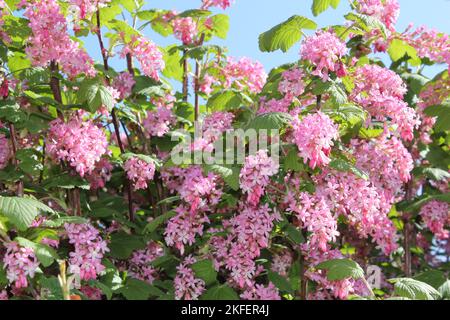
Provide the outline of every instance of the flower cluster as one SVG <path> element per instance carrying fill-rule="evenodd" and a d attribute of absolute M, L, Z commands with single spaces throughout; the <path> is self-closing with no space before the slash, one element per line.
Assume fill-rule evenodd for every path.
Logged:
<path fill-rule="evenodd" d="M 132 157 L 125 162 L 124 167 L 127 174 L 128 179 L 133 183 L 134 190 L 143 190 L 147 188 L 147 182 L 153 180 L 155 173 L 155 166 L 154 162 L 147 162 L 143 160 L 136 157 Z"/>
<path fill-rule="evenodd" d="M 219 7 L 225 10 L 226 9 L 231 6 L 234 1 L 235 0 L 202 0 L 203 3 L 202 4 L 201 8 L 205 10 L 209 9 L 211 7 Z"/>
<path fill-rule="evenodd" d="M 9 161 L 11 154 L 9 143 L 8 139 L 2 134 L 0 134 L 0 169 L 4 169 L 7 165 Z"/>
<path fill-rule="evenodd" d="M 421 208 L 420 214 L 422 218 L 427 226 L 431 231 L 438 239 L 443 240 L 450 238 L 450 232 L 444 228 L 447 226 L 450 226 L 450 214 L 449 207 L 448 203 L 443 202 L 434 200 L 428 203 Z"/>
<path fill-rule="evenodd" d="M 93 172 L 96 168 L 96 164 L 100 161 L 101 157 L 107 153 L 108 142 L 104 132 L 90 120 L 84 121 L 80 117 L 76 116 L 66 123 L 60 119 L 53 120 L 50 124 L 50 128 L 46 140 L 46 148 L 49 155 L 56 161 L 65 161 L 79 173 L 82 177 Z"/>
<path fill-rule="evenodd" d="M 301 54 L 302 59 L 308 60 L 315 68 L 312 74 L 320 77 L 326 82 L 329 78 L 329 72 L 334 72 L 339 76 L 344 76 L 346 73 L 345 67 L 341 59 L 346 55 L 347 51 L 345 43 L 338 38 L 333 32 L 327 31 L 319 31 L 314 35 L 306 38 L 302 45 Z"/>
<path fill-rule="evenodd" d="M 198 32 L 198 28 L 197 24 L 192 17 L 184 17 L 180 18 L 172 19 L 172 25 L 174 32 L 175 37 L 183 42 L 184 45 L 189 45 L 194 43 Z"/>
<path fill-rule="evenodd" d="M 226 88 L 230 88 L 233 86 L 240 90 L 247 88 L 250 92 L 255 93 L 260 92 L 265 84 L 267 77 L 267 75 L 262 64 L 258 62 L 245 57 L 236 60 L 228 56 L 226 66 L 224 67 L 222 72 L 225 79 L 224 85 Z"/>
<path fill-rule="evenodd" d="M 305 92 L 306 85 L 304 81 L 305 73 L 303 69 L 297 67 L 290 70 L 284 71 L 282 74 L 282 79 L 280 83 L 278 88 L 280 92 L 284 94 L 286 98 L 290 100 L 301 95 Z"/>
<path fill-rule="evenodd" d="M 135 251 L 130 260 L 130 264 L 128 268 L 128 274 L 132 277 L 139 280 L 145 281 L 151 285 L 158 275 L 158 270 L 150 265 L 154 260 L 164 255 L 164 251 L 161 245 L 156 242 L 152 241 L 147 244 L 146 249 Z"/>
<path fill-rule="evenodd" d="M 156 111 L 147 111 L 147 118 L 143 120 L 143 125 L 150 137 L 151 136 L 161 137 L 168 133 L 170 129 L 170 127 L 176 123 L 176 118 L 171 109 L 164 106 L 156 107 Z"/>
<path fill-rule="evenodd" d="M 294 120 L 293 125 L 293 139 L 299 150 L 299 155 L 304 159 L 305 165 L 309 160 L 309 165 L 312 169 L 329 164 L 330 160 L 329 156 L 331 151 L 331 148 L 334 144 L 334 140 L 338 140 L 338 126 L 326 115 L 319 111 L 317 113 L 308 115 L 301 120 Z"/>
<path fill-rule="evenodd" d="M 371 116 L 380 121 L 384 121 L 389 117 L 394 125 L 395 124 L 400 135 L 403 139 L 409 141 L 413 139 L 413 135 L 414 129 L 421 123 L 414 109 L 410 108 L 407 103 L 403 101 L 403 97 L 407 89 L 401 78 L 395 72 L 377 65 L 365 65 L 356 69 L 355 76 L 355 88 L 352 94 L 351 98 L 367 110 Z"/>
<path fill-rule="evenodd" d="M 248 203 L 255 206 L 259 204 L 261 196 L 263 195 L 270 181 L 270 177 L 278 173 L 279 167 L 278 163 L 274 161 L 274 159 L 269 156 L 267 150 L 259 150 L 255 155 L 251 155 L 246 158 L 244 166 L 241 171 L 240 176 L 240 184 L 242 191 L 248 195 Z"/>
<path fill-rule="evenodd" d="M 125 44 L 120 54 L 122 58 L 129 54 L 137 59 L 141 66 L 143 74 L 156 80 L 159 80 L 159 76 L 158 72 L 163 71 L 165 64 L 162 53 L 156 44 L 142 36 L 133 36 L 129 43 Z"/>
<path fill-rule="evenodd" d="M 259 284 L 255 284 L 255 286 L 244 291 L 244 292 L 241 296 L 242 299 L 252 301 L 274 301 L 281 300 L 281 298 L 279 294 L 279 290 L 276 288 L 274 284 L 270 282 L 267 286 L 266 286 Z"/>
<path fill-rule="evenodd" d="M 395 31 L 395 25 L 399 16 L 400 12 L 400 6 L 397 0 L 357 0 L 357 11 L 364 14 L 374 17 L 383 22 L 390 31 Z"/>
<path fill-rule="evenodd" d="M 292 266 L 293 260 L 293 256 L 291 252 L 287 250 L 283 250 L 285 251 L 275 254 L 271 265 L 271 270 L 278 273 L 283 276 L 287 276 L 290 268 Z"/>
<path fill-rule="evenodd" d="M 198 300 L 198 299 L 206 289 L 206 285 L 204 281 L 195 277 L 194 271 L 192 270 L 191 265 L 195 263 L 196 259 L 190 256 L 189 255 L 177 268 L 177 272 L 176 276 L 174 280 L 175 294 L 175 299 L 178 300 Z"/>
<path fill-rule="evenodd" d="M 32 34 L 28 41 L 26 52 L 33 65 L 45 67 L 52 61 L 61 65 L 63 71 L 71 77 L 75 77 L 80 74 L 84 74 L 88 76 L 94 76 L 96 72 L 93 67 L 93 61 L 88 55 L 80 46 L 78 42 L 72 40 L 67 31 L 67 22 L 58 3 L 54 0 L 35 0 L 37 1 L 22 2 L 25 6 L 24 17 L 28 18 Z"/>
<path fill-rule="evenodd" d="M 105 268 L 102 264 L 102 259 L 105 253 L 109 251 L 107 244 L 101 237 L 98 230 L 89 224 L 71 224 L 67 223 L 64 226 L 70 244 L 74 245 L 74 251 L 69 253 L 70 258 L 69 263 L 69 272 L 78 276 L 80 280 L 89 280 L 96 279 L 98 275 L 103 272 Z"/>
<path fill-rule="evenodd" d="M 107 5 L 111 0 L 69 0 L 69 2 L 72 6 L 77 11 L 79 20 L 80 19 L 84 19 L 89 16 L 90 16 L 99 9 L 102 8 L 106 7 Z"/>
<path fill-rule="evenodd" d="M 113 166 L 110 161 L 106 158 L 102 158 L 99 162 L 96 163 L 95 167 L 91 173 L 86 176 L 86 179 L 89 181 L 91 190 L 95 190 L 100 189 L 105 187 L 107 181 L 108 182 L 111 178 L 112 174 Z"/>
<path fill-rule="evenodd" d="M 10 242 L 5 244 L 6 252 L 3 259 L 4 268 L 6 269 L 6 274 L 7 278 L 10 283 L 14 283 L 14 287 L 17 289 L 24 288 L 28 287 L 28 281 L 27 277 L 34 278 L 35 273 L 39 265 L 38 261 L 33 250 L 33 249 L 20 246 L 17 242 Z"/>
<path fill-rule="evenodd" d="M 121 73 L 114 79 L 112 84 L 114 89 L 118 92 L 119 92 L 119 97 L 120 99 L 124 99 L 129 96 L 132 92 L 132 89 L 135 84 L 135 81 L 133 75 L 132 75 L 128 72 L 125 72 Z"/>

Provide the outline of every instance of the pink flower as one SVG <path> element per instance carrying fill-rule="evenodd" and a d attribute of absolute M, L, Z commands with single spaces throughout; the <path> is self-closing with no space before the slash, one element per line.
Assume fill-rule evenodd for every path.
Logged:
<path fill-rule="evenodd" d="M 190 256 L 189 255 L 177 268 L 177 273 L 175 279 L 174 278 L 175 297 L 176 300 L 198 300 L 198 299 L 206 289 L 206 285 L 204 281 L 195 277 L 194 271 L 189 267 L 196 262 L 196 259 Z"/>
<path fill-rule="evenodd" d="M 345 43 L 338 38 L 333 32 L 327 31 L 319 31 L 313 36 L 307 37 L 302 44 L 301 55 L 302 59 L 309 60 L 315 69 L 312 74 L 320 77 L 326 82 L 329 78 L 329 72 L 337 72 L 343 69 L 341 59 L 347 54 L 347 49 Z"/>
<path fill-rule="evenodd" d="M 86 176 L 86 179 L 89 181 L 91 190 L 95 190 L 100 189 L 105 187 L 107 181 L 108 182 L 111 178 L 112 174 L 113 166 L 110 161 L 106 158 L 102 158 L 99 162 L 97 162 L 94 169 L 91 173 Z"/>
<path fill-rule="evenodd" d="M 198 28 L 197 24 L 192 17 L 184 17 L 182 18 L 176 18 L 172 20 L 172 25 L 174 32 L 175 37 L 183 42 L 184 45 L 189 45 L 194 43 L 198 32 L 197 28 Z"/>
<path fill-rule="evenodd" d="M 7 165 L 11 156 L 11 152 L 9 144 L 9 140 L 2 134 L 0 134 L 0 170 L 5 168 Z"/>
<path fill-rule="evenodd" d="M 3 258 L 3 263 L 6 270 L 6 274 L 8 281 L 12 284 L 13 282 L 16 289 L 24 288 L 28 287 L 28 282 L 27 278 L 34 278 L 35 272 L 39 265 L 38 261 L 33 250 L 34 249 L 19 246 L 19 244 L 15 242 L 5 243 L 6 252 Z"/>
<path fill-rule="evenodd" d="M 274 286 L 274 284 L 270 282 L 267 287 L 261 284 L 255 284 L 255 286 L 251 288 L 248 288 L 241 296 L 242 299 L 246 300 L 255 301 L 259 300 L 260 301 L 272 301 L 281 300 L 281 298 L 279 294 L 279 290 Z"/>
<path fill-rule="evenodd" d="M 46 140 L 46 150 L 51 157 L 56 161 L 65 161 L 79 173 L 83 177 L 87 174 L 91 174 L 95 169 L 97 164 L 101 159 L 103 155 L 107 153 L 108 144 L 107 139 L 102 129 L 101 129 L 90 120 L 84 121 L 77 115 L 66 123 L 59 119 L 54 120 L 50 124 L 50 128 Z"/>
<path fill-rule="evenodd" d="M 100 8 L 103 8 L 107 6 L 107 4 L 112 0 L 69 0 L 69 2 L 72 6 L 76 8 L 78 12 L 78 18 L 80 19 L 84 19 L 88 16 L 90 16 Z"/>
<path fill-rule="evenodd" d="M 176 121 L 176 117 L 171 110 L 163 106 L 157 107 L 156 111 L 147 111 L 147 118 L 143 120 L 143 125 L 147 133 L 151 136 L 162 137 L 170 131 L 171 126 L 175 125 Z"/>
<path fill-rule="evenodd" d="M 364 14 L 374 17 L 383 22 L 390 31 L 395 31 L 395 25 L 399 16 L 400 12 L 400 5 L 398 0 L 357 0 L 357 11 Z"/>
<path fill-rule="evenodd" d="M 147 182 L 153 180 L 155 172 L 155 164 L 152 162 L 147 162 L 136 157 L 132 157 L 124 163 L 124 168 L 127 173 L 127 177 L 133 184 L 134 190 L 143 190 L 147 188 Z"/>
<path fill-rule="evenodd" d="M 309 160 L 309 166 L 313 169 L 328 165 L 331 160 L 329 156 L 335 140 L 339 139 L 338 127 L 328 116 L 319 111 L 319 112 L 307 116 L 301 120 L 296 119 L 293 123 L 293 139 L 299 150 L 299 155 L 304 159 L 305 165 Z"/>
<path fill-rule="evenodd" d="M 292 100 L 292 99 L 301 95 L 305 92 L 306 85 L 303 79 L 305 75 L 304 71 L 300 68 L 296 68 L 289 70 L 282 72 L 282 79 L 280 83 L 278 88 L 280 92 L 284 94 L 286 98 Z"/>
<path fill-rule="evenodd" d="M 90 300 L 96 301 L 101 300 L 102 300 L 103 292 L 98 288 L 92 287 L 87 285 L 83 285 L 82 287 L 81 285 L 80 291 Z"/>
<path fill-rule="evenodd" d="M 162 52 L 159 49 L 156 44 L 142 36 L 133 36 L 130 43 L 125 44 L 120 54 L 122 58 L 129 54 L 137 59 L 141 66 L 143 74 L 154 79 L 158 81 L 160 79 L 158 72 L 164 69 L 165 65 Z"/>
<path fill-rule="evenodd" d="M 224 85 L 226 88 L 230 88 L 233 86 L 240 90 L 247 88 L 252 93 L 259 93 L 262 89 L 266 83 L 267 75 L 262 64 L 256 61 L 252 61 L 248 58 L 244 57 L 236 61 L 234 58 L 228 56 L 226 65 L 223 69 L 223 76 L 225 77 L 225 81 Z"/>
<path fill-rule="evenodd" d="M 211 7 L 219 7 L 225 10 L 226 9 L 231 6 L 234 1 L 235 0 L 202 0 L 203 3 L 201 7 L 202 9 L 207 10 Z"/>
<path fill-rule="evenodd" d="M 25 5 L 25 11 L 23 15 L 30 20 L 29 25 L 31 29 L 32 33 L 28 41 L 26 52 L 33 65 L 45 67 L 53 60 L 60 65 L 63 71 L 71 77 L 75 77 L 80 74 L 84 74 L 90 77 L 95 76 L 96 72 L 93 66 L 93 61 L 83 49 L 81 49 L 79 43 L 71 39 L 67 30 L 67 22 L 58 4 L 55 0 L 39 0 L 35 1 L 23 1 L 22 4 Z"/>
<path fill-rule="evenodd" d="M 2 290 L 1 292 L 0 290 L 0 301 L 4 301 L 9 300 L 8 294 L 6 290 Z"/>
<path fill-rule="evenodd" d="M 78 276 L 82 280 L 93 280 L 97 278 L 98 274 L 102 273 L 105 268 L 102 264 L 102 260 L 105 253 L 109 251 L 107 244 L 101 237 L 98 230 L 89 224 L 65 224 L 64 226 L 70 243 L 74 246 L 74 251 L 69 253 L 70 258 L 69 263 L 69 272 Z"/>
<path fill-rule="evenodd" d="M 445 240 L 450 238 L 450 232 L 444 228 L 450 226 L 450 214 L 449 207 L 448 203 L 433 200 L 429 202 L 421 208 L 420 214 L 422 218 L 427 226 L 436 237 L 440 240 Z"/>
<path fill-rule="evenodd" d="M 135 84 L 135 81 L 133 75 L 132 75 L 128 72 L 123 72 L 118 75 L 113 81 L 113 88 L 119 92 L 119 99 L 124 99 L 128 97 L 132 92 L 132 89 Z"/>
<path fill-rule="evenodd" d="M 151 285 L 158 275 L 157 269 L 152 266 L 151 267 L 151 263 L 158 258 L 164 255 L 164 251 L 161 245 L 156 242 L 152 241 L 148 243 L 146 248 L 142 250 L 135 251 L 131 257 L 130 264 L 128 270 L 128 274 L 132 277 L 136 279 L 148 282 Z"/>
<path fill-rule="evenodd" d="M 279 168 L 279 164 L 274 161 L 273 159 L 268 156 L 267 150 L 260 150 L 254 155 L 249 156 L 246 158 L 244 166 L 241 171 L 240 176 L 240 184 L 242 191 L 248 195 L 248 202 L 252 205 L 258 205 L 261 197 L 264 193 L 266 188 L 270 181 L 270 177 L 278 173 Z"/>
<path fill-rule="evenodd" d="M 293 262 L 293 257 L 291 252 L 287 250 L 285 250 L 273 256 L 273 258 L 271 266 L 271 270 L 281 275 L 282 276 L 287 276 Z"/>

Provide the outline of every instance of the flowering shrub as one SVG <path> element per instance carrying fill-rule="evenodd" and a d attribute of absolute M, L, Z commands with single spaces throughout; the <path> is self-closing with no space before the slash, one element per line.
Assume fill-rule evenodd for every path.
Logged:
<path fill-rule="evenodd" d="M 354 0 L 342 25 L 320 27 L 310 19 L 296 15 L 259 36 L 261 52 L 286 51 L 296 43 L 302 44 L 297 61 L 267 71 L 261 63 L 246 57 L 233 57 L 213 41 L 227 36 L 230 18 L 223 12 L 235 2 L 228 0 L 191 0 L 197 8 L 182 12 L 144 9 L 145 1 L 93 0 L 60 0 L 0 1 L 0 300 L 17 299 L 168 299 L 173 300 L 210 299 L 269 300 L 427 298 L 448 300 L 450 241 L 449 183 L 450 36 L 424 27 L 397 31 L 396 24 L 401 9 L 397 0 Z M 145 32 L 150 29 L 173 40 L 176 44 L 160 48 Z M 314 16 L 341 1 L 312 0 Z M 443 65 L 443 71 L 429 79 L 424 71 L 431 65 Z M 84 43 L 85 38 L 98 42 L 98 48 Z M 381 270 L 375 280 L 369 270 Z"/>

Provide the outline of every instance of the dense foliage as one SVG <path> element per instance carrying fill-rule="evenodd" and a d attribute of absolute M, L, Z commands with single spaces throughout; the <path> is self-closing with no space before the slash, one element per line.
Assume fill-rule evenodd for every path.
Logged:
<path fill-rule="evenodd" d="M 230 19 L 221 12 L 233 4 L 230 0 L 198 0 L 200 8 L 181 12 L 147 8 L 143 0 L 0 0 L 0 300 L 17 299 L 246 299 L 251 300 L 310 299 L 450 299 L 449 187 L 450 36 L 424 27 L 397 31 L 395 27 L 400 10 L 397 0 L 354 0 L 340 25 L 318 27 L 314 21 L 297 14 L 260 35 L 259 46 L 263 52 L 286 51 L 301 41 L 298 61 L 272 69 L 268 74 L 257 60 L 229 56 L 226 48 L 212 44 L 216 38 L 226 38 Z M 311 0 L 314 16 L 343 4 L 340 0 Z M 162 48 L 146 37 L 147 29 L 177 40 L 174 45 Z M 442 65 L 442 72 L 430 79 L 423 72 L 432 65 Z M 234 141 L 224 154 L 217 146 Z"/>

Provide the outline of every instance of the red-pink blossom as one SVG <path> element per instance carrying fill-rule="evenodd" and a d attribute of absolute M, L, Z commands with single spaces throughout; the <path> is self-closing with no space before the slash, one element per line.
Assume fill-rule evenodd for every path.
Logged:
<path fill-rule="evenodd" d="M 427 226 L 431 231 L 438 239 L 443 240 L 448 239 L 450 236 L 449 230 L 444 229 L 450 225 L 450 214 L 449 207 L 448 203 L 443 202 L 439 201 L 433 200 L 424 205 L 419 213 Z"/>
<path fill-rule="evenodd" d="M 191 17 L 183 17 L 181 18 L 176 18 L 172 20 L 172 25 L 175 37 L 183 42 L 184 45 L 189 45 L 195 42 L 198 31 L 198 27 L 196 21 Z"/>
<path fill-rule="evenodd" d="M 223 69 L 223 75 L 225 79 L 224 87 L 229 88 L 233 86 L 240 90 L 247 88 L 250 92 L 255 93 L 259 93 L 262 89 L 266 82 L 267 76 L 263 66 L 260 62 L 256 61 L 252 61 L 251 59 L 244 57 L 237 60 L 228 56 L 226 65 Z"/>
<path fill-rule="evenodd" d="M 136 82 L 135 81 L 133 75 L 132 75 L 128 72 L 124 72 L 122 73 L 121 73 L 114 79 L 112 84 L 114 89 L 118 92 L 119 92 L 119 99 L 124 99 L 128 97 L 132 92 L 132 89 Z"/>
<path fill-rule="evenodd" d="M 376 18 L 386 25 L 387 28 L 391 31 L 395 31 L 395 25 L 399 16 L 400 12 L 400 5 L 398 0 L 357 0 L 357 11 L 363 14 L 365 14 Z"/>
<path fill-rule="evenodd" d="M 170 131 L 170 127 L 176 123 L 176 118 L 172 111 L 166 107 L 162 106 L 157 108 L 155 111 L 147 111 L 147 118 L 143 120 L 143 125 L 146 130 L 147 134 L 150 136 L 162 137 Z"/>
<path fill-rule="evenodd" d="M 156 242 L 152 241 L 147 244 L 146 249 L 135 251 L 130 260 L 130 264 L 128 268 L 128 274 L 132 277 L 136 279 L 148 282 L 150 285 L 158 277 L 158 270 L 150 264 L 158 258 L 164 255 L 164 251 L 161 245 Z"/>
<path fill-rule="evenodd" d="M 147 162 L 143 160 L 136 157 L 132 157 L 125 162 L 124 167 L 127 174 L 128 179 L 132 182 L 134 190 L 143 190 L 147 188 L 147 182 L 153 180 L 155 173 L 155 166 L 154 162 Z"/>
<path fill-rule="evenodd" d="M 36 257 L 33 249 L 20 246 L 17 242 L 10 242 L 5 244 L 6 252 L 3 258 L 3 263 L 6 270 L 6 276 L 9 282 L 14 285 L 16 289 L 24 288 L 28 287 L 28 278 L 33 279 L 39 264 L 39 262 Z"/>
<path fill-rule="evenodd" d="M 9 140 L 2 134 L 0 134 L 0 170 L 5 168 L 7 165 L 11 156 L 11 152 L 9 144 Z"/>
<path fill-rule="evenodd" d="M 234 0 L 202 0 L 202 4 L 201 8 L 205 10 L 209 9 L 211 7 L 219 7 L 225 10 L 233 4 Z"/>
<path fill-rule="evenodd" d="M 206 289 L 206 285 L 204 281 L 196 277 L 194 272 L 191 267 L 197 260 L 189 255 L 177 268 L 177 273 L 175 279 L 174 278 L 175 297 L 176 300 L 198 300 L 198 299 Z"/>

